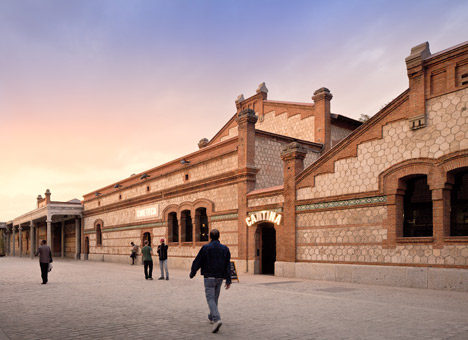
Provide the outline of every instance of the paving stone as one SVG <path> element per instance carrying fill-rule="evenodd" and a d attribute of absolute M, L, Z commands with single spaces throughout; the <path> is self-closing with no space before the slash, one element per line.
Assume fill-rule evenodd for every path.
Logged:
<path fill-rule="evenodd" d="M 86 261 L 56 260 L 48 285 L 40 285 L 40 270 L 37 261 L 24 258 L 2 257 L 0 261 L 0 339 L 146 339 L 150 338 L 183 339 L 213 339 L 218 338 L 243 339 L 468 339 L 468 293 L 352 284 L 348 283 L 302 280 L 258 275 L 241 275 L 239 283 L 233 283 L 232 289 L 221 291 L 220 304 L 223 326 L 218 334 L 212 334 L 207 318 L 208 310 L 203 291 L 203 282 L 200 276 L 190 280 L 186 271 L 170 270 L 170 281 L 145 281 L 142 266 Z"/>

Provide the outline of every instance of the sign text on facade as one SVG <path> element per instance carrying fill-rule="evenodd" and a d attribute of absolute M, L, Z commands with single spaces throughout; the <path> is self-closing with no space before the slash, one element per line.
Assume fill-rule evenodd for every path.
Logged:
<path fill-rule="evenodd" d="M 277 225 L 280 225 L 282 217 L 282 215 L 273 211 L 260 211 L 258 212 L 254 212 L 248 215 L 247 219 L 246 217 L 246 222 L 248 226 L 250 226 L 256 223 L 261 222 L 269 222 L 273 223 Z"/>
<path fill-rule="evenodd" d="M 153 205 L 155 206 L 146 207 L 141 209 L 137 209 L 136 212 L 136 218 L 140 219 L 144 218 L 153 217 L 157 217 L 159 214 L 159 205 Z"/>

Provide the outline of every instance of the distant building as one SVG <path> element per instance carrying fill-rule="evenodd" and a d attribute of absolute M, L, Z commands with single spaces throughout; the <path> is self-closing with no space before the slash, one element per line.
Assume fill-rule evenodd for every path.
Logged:
<path fill-rule="evenodd" d="M 74 199 L 67 202 L 52 201 L 50 192 L 47 188 L 44 199 L 40 194 L 37 198 L 37 208 L 14 219 L 5 223 L 5 227 L 3 231 L 5 241 L 5 250 L 8 255 L 17 256 L 27 256 L 34 257 L 34 253 L 39 245 L 41 240 L 46 240 L 52 251 L 54 256 L 66 257 L 79 259 L 81 250 L 81 221 L 83 208 L 80 200 Z"/>
<path fill-rule="evenodd" d="M 171 267 L 188 268 L 201 245 L 207 243 L 209 230 L 215 228 L 221 231 L 221 241 L 229 246 L 239 272 L 274 274 L 279 276 L 468 291 L 468 41 L 446 50 L 431 55 L 428 42 L 414 47 L 406 61 L 410 87 L 364 123 L 330 112 L 332 95 L 328 89 L 321 88 L 315 92 L 310 103 L 296 103 L 267 100 L 267 87 L 262 82 L 254 95 L 246 99 L 241 94 L 236 101 L 236 113 L 211 140 L 202 139 L 196 152 L 84 195 L 81 259 L 128 262 L 130 240 L 140 245 L 147 239 L 154 246 L 160 238 L 168 239 Z"/>

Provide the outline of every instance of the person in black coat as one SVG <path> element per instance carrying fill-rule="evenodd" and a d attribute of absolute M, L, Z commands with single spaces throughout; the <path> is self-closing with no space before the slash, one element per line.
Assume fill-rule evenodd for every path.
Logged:
<path fill-rule="evenodd" d="M 204 277 L 205 294 L 210 313 L 208 317 L 213 326 L 212 332 L 217 333 L 222 324 L 221 319 L 218 309 L 218 300 L 223 280 L 226 280 L 225 288 L 228 290 L 231 284 L 230 263 L 231 254 L 228 247 L 220 243 L 219 238 L 219 232 L 216 228 L 210 231 L 210 236 L 211 242 L 202 247 L 192 264 L 191 271 L 189 277 L 193 278 L 200 267 L 201 269 L 201 273 Z"/>

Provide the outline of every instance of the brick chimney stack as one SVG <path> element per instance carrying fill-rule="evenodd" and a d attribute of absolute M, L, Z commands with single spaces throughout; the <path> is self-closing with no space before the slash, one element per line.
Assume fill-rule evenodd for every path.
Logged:
<path fill-rule="evenodd" d="M 37 198 L 37 207 L 38 209 L 40 204 L 43 200 L 43 199 L 41 195 L 38 195 Z"/>
<path fill-rule="evenodd" d="M 413 117 L 421 116 L 425 116 L 425 73 L 423 64 L 425 59 L 431 56 L 428 42 L 425 42 L 412 48 L 409 56 L 405 59 L 409 81 L 409 103 L 410 107 L 408 111 L 412 113 Z"/>
<path fill-rule="evenodd" d="M 51 194 L 49 189 L 47 189 L 45 193 L 45 196 L 46 204 L 50 203 L 50 198 Z"/>
<path fill-rule="evenodd" d="M 330 149 L 331 145 L 331 129 L 330 102 L 333 96 L 327 88 L 323 87 L 314 92 L 314 96 L 312 98 L 315 104 L 315 141 L 318 143 L 324 144 L 324 150 L 326 151 Z"/>

